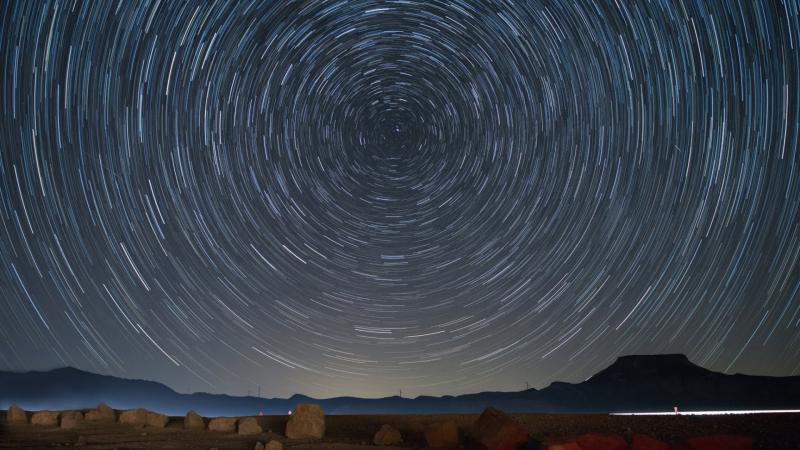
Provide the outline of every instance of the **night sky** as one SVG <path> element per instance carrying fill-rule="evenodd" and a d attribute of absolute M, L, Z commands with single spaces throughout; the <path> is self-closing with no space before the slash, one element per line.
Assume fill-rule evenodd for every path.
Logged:
<path fill-rule="evenodd" d="M 0 370 L 30 370 L 70 365 L 92 372 L 160 381 L 180 391 L 201 391 L 286 396 L 296 392 L 317 396 L 435 395 L 544 386 L 555 380 L 582 381 L 623 354 L 682 352 L 697 364 L 728 373 L 800 375 L 800 1 L 397 1 L 223 2 L 132 1 L 56 2 L 10 0 L 0 3 L 0 115 Z"/>

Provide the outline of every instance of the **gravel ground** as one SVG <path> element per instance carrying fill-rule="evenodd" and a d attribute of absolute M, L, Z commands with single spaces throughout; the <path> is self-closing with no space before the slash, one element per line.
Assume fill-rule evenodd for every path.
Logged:
<path fill-rule="evenodd" d="M 390 424 L 403 432 L 404 440 L 403 449 L 425 447 L 423 431 L 427 424 L 440 420 L 451 419 L 456 421 L 462 430 L 467 431 L 478 415 L 398 415 L 326 416 L 327 431 L 325 440 L 315 442 L 287 441 L 282 435 L 287 418 L 283 416 L 266 416 L 258 418 L 265 432 L 259 436 L 246 437 L 203 431 L 182 430 L 182 417 L 172 418 L 166 429 L 138 428 L 117 424 L 87 424 L 76 430 L 45 429 L 31 425 L 4 426 L 0 428 L 0 449 L 61 449 L 73 447 L 80 442 L 79 448 L 90 450 L 198 449 L 241 450 L 251 449 L 256 441 L 266 442 L 273 438 L 282 441 L 286 450 L 367 450 L 376 448 L 371 443 L 373 434 L 384 424 Z M 550 437 L 567 437 L 592 432 L 618 434 L 629 438 L 633 433 L 644 433 L 668 442 L 676 442 L 691 436 L 726 433 L 753 435 L 756 448 L 771 449 L 800 449 L 800 414 L 738 415 L 732 416 L 629 416 L 554 414 L 516 414 L 512 416 L 526 427 L 534 440 Z M 5 423 L 4 411 L 0 416 L 0 423 Z"/>

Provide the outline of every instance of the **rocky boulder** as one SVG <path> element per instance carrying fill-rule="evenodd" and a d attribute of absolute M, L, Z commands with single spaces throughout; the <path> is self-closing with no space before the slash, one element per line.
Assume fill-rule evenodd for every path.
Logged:
<path fill-rule="evenodd" d="M 6 421 L 11 424 L 16 424 L 27 423 L 28 420 L 26 412 L 23 409 L 16 405 L 11 405 L 8 410 Z"/>
<path fill-rule="evenodd" d="M 399 444 L 403 442 L 402 436 L 400 431 L 393 427 L 387 424 L 384 424 L 379 431 L 375 433 L 373 440 L 373 444 L 383 446 L 395 445 Z"/>
<path fill-rule="evenodd" d="M 640 434 L 633 434 L 631 441 L 631 450 L 668 450 L 669 448 L 668 444 L 658 440 L 646 435 Z"/>
<path fill-rule="evenodd" d="M 483 412 L 473 425 L 470 434 L 470 440 L 475 443 L 477 447 L 489 450 L 519 450 L 527 445 L 529 438 L 528 433 L 520 424 L 516 422 L 503 412 L 491 407 L 483 411 Z"/>
<path fill-rule="evenodd" d="M 232 433 L 236 431 L 237 418 L 218 417 L 210 420 L 208 424 L 208 430 L 211 431 L 225 432 Z"/>
<path fill-rule="evenodd" d="M 57 427 L 60 413 L 52 411 L 40 411 L 34 413 L 31 418 L 31 424 L 40 426 L 51 427 Z"/>
<path fill-rule="evenodd" d="M 591 433 L 589 434 L 581 435 L 576 440 L 581 449 L 586 450 L 628 450 L 628 445 L 626 440 L 622 436 Z"/>
<path fill-rule="evenodd" d="M 148 411 L 145 409 L 139 408 L 137 409 L 127 410 L 122 412 L 119 417 L 119 423 L 142 427 L 148 425 Z"/>
<path fill-rule="evenodd" d="M 205 424 L 203 418 L 194 411 L 189 410 L 187 413 L 184 420 L 184 429 L 196 429 L 200 430 L 205 429 Z"/>
<path fill-rule="evenodd" d="M 752 450 L 753 440 L 751 436 L 727 435 L 710 435 L 708 436 L 703 436 L 690 438 L 685 441 L 674 446 L 674 450 L 715 450 L 719 449 L 732 450 Z"/>
<path fill-rule="evenodd" d="M 262 433 L 262 428 L 254 417 L 248 417 L 239 420 L 238 425 L 238 435 L 257 435 Z"/>
<path fill-rule="evenodd" d="M 552 443 L 546 444 L 544 448 L 548 450 L 583 450 L 577 443 L 572 441 L 564 442 Z"/>
<path fill-rule="evenodd" d="M 283 446 L 281 442 L 276 440 L 271 440 L 270 442 L 265 445 L 264 450 L 283 450 Z"/>
<path fill-rule="evenodd" d="M 440 422 L 432 424 L 426 428 L 424 433 L 426 441 L 429 447 L 441 449 L 453 449 L 457 447 L 459 443 L 459 436 L 458 427 L 455 421 L 451 420 Z"/>
<path fill-rule="evenodd" d="M 287 422 L 285 433 L 288 439 L 320 439 L 324 437 L 325 429 L 325 421 L 323 411 L 319 404 L 298 404 Z"/>
<path fill-rule="evenodd" d="M 169 421 L 169 417 L 165 415 L 151 411 L 147 411 L 146 422 L 148 426 L 158 428 L 164 428 Z"/>
<path fill-rule="evenodd" d="M 62 412 L 60 426 L 63 429 L 72 429 L 76 428 L 82 424 L 84 420 L 84 416 L 82 412 L 78 411 L 67 411 L 63 413 Z"/>
<path fill-rule="evenodd" d="M 112 408 L 105 404 L 101 402 L 95 410 L 88 411 L 85 415 L 85 420 L 92 422 L 111 422 L 116 421 L 115 412 Z"/>

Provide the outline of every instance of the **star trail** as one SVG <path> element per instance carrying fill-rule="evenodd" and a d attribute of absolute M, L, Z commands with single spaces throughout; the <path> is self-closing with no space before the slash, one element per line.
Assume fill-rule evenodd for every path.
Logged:
<path fill-rule="evenodd" d="M 0 369 L 27 370 L 70 365 L 96 372 L 163 382 L 178 390 L 244 394 L 261 386 L 262 395 L 365 396 L 443 394 L 542 387 L 555 380 L 581 381 L 623 354 L 683 352 L 698 364 L 720 371 L 775 375 L 800 374 L 800 4 L 796 1 L 626 1 L 572 2 L 432 0 L 271 2 L 55 1 L 2 1 L 0 120 Z"/>

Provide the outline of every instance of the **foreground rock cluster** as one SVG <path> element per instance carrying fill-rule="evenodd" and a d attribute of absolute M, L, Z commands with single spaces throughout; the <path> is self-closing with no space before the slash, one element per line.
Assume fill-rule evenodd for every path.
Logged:
<path fill-rule="evenodd" d="M 29 421 L 27 412 L 14 404 L 8 409 L 7 420 L 10 424 L 29 424 L 45 427 L 68 429 L 79 428 L 83 422 L 99 422 L 118 423 L 138 427 L 165 428 L 170 420 L 168 416 L 141 408 L 122 411 L 118 417 L 115 411 L 107 405 L 101 404 L 95 409 L 84 413 L 80 411 L 39 411 L 32 413 Z M 239 434 L 245 436 L 262 434 L 263 430 L 256 417 L 223 417 L 211 418 L 208 422 L 194 411 L 188 411 L 184 419 L 183 427 L 187 429 Z M 324 413 L 318 404 L 299 404 L 288 421 L 285 432 L 288 439 L 320 439 L 324 437 L 325 429 Z M 279 441 L 271 441 L 265 445 L 270 450 L 283 450 Z"/>
<path fill-rule="evenodd" d="M 472 424 L 461 427 L 454 419 L 426 423 L 418 429 L 406 430 L 415 434 L 408 439 L 400 429 L 385 423 L 374 432 L 372 443 L 377 446 L 416 446 L 417 439 L 424 438 L 424 445 L 428 448 L 444 450 L 639 450 L 750 450 L 753 445 L 752 437 L 721 434 L 689 438 L 671 445 L 646 435 L 629 433 L 625 435 L 591 433 L 577 436 L 546 439 L 542 441 L 533 441 L 525 427 L 503 412 L 493 408 L 487 408 Z M 40 411 L 29 413 L 14 405 L 9 408 L 6 419 L 9 424 L 29 424 L 38 427 L 77 429 L 92 423 L 116 423 L 138 428 L 166 428 L 171 420 L 168 416 L 140 408 L 117 412 L 106 404 L 88 411 Z M 255 417 L 220 417 L 205 419 L 192 410 L 183 417 L 183 429 L 232 434 L 262 439 L 253 446 L 254 450 L 283 450 L 283 444 L 267 435 L 262 427 L 264 422 Z M 317 440 L 325 438 L 326 426 L 324 412 L 317 404 L 299 404 L 291 414 L 285 426 L 285 437 L 290 440 Z M 180 427 L 180 423 L 173 423 L 170 428 Z"/>
<path fill-rule="evenodd" d="M 540 442 L 533 442 L 525 428 L 503 412 L 492 408 L 487 408 L 468 430 L 460 430 L 455 422 L 451 420 L 431 424 L 425 431 L 425 437 L 428 447 L 436 449 L 453 449 L 462 448 L 480 450 L 520 450 L 538 448 L 545 450 L 728 450 L 751 450 L 753 445 L 752 437 L 747 436 L 718 435 L 695 437 L 675 444 L 671 446 L 650 436 L 639 434 L 631 435 L 630 442 L 624 437 L 619 435 L 595 433 L 566 438 L 550 439 Z"/>

